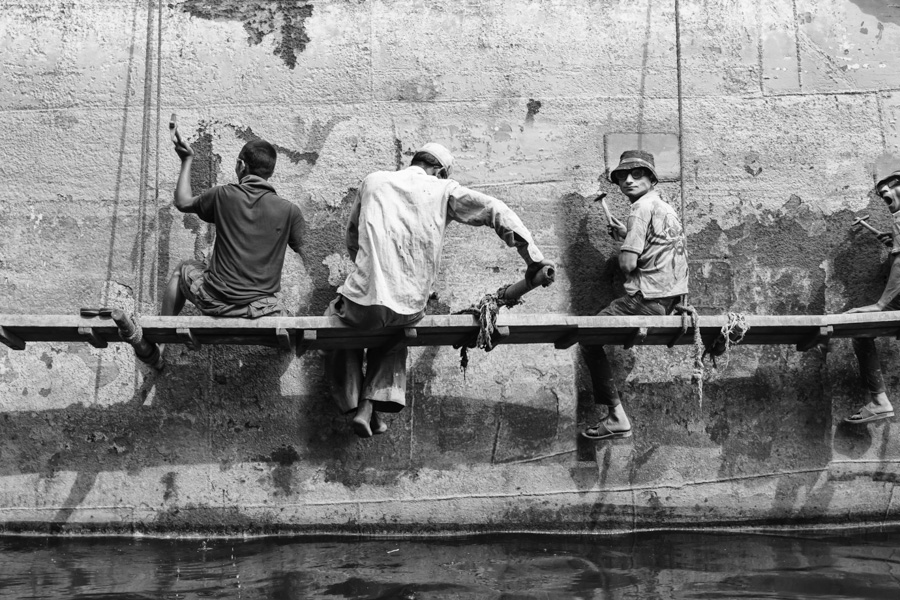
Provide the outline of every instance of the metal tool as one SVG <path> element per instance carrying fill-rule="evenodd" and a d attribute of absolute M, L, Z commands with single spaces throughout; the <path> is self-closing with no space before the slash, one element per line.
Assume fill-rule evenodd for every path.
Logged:
<path fill-rule="evenodd" d="M 877 237 L 881 238 L 885 234 L 872 226 L 866 221 L 870 216 L 868 213 L 855 219 L 851 226 L 854 227 L 858 225 L 862 225 L 870 231 Z M 879 240 L 886 246 L 891 247 L 893 243 L 889 240 Z"/>
<path fill-rule="evenodd" d="M 524 278 L 517 282 L 510 285 L 503 290 L 502 297 L 509 301 L 520 299 L 524 294 L 538 287 L 546 287 L 552 284 L 555 280 L 555 269 L 548 265 L 542 268 L 533 278 L 531 282 Z"/>
<path fill-rule="evenodd" d="M 169 126 L 170 131 L 170 135 L 172 142 L 176 144 L 178 143 L 177 136 L 177 116 L 174 112 L 171 115 Z"/>
<path fill-rule="evenodd" d="M 602 191 L 594 200 L 595 202 L 599 201 L 600 202 L 605 213 L 609 224 L 614 225 L 618 227 L 624 227 L 625 225 L 620 220 L 613 216 L 605 200 L 607 193 Z"/>

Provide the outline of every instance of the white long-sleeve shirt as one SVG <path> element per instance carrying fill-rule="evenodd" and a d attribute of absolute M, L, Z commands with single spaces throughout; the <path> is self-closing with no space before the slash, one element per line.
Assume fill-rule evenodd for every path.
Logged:
<path fill-rule="evenodd" d="M 530 233 L 516 214 L 503 201 L 462 186 L 453 179 L 440 179 L 427 173 L 417 165 L 398 171 L 380 171 L 368 175 L 360 185 L 346 231 L 346 245 L 355 266 L 338 292 L 359 305 L 382 305 L 400 314 L 413 314 L 423 310 L 438 274 L 446 226 L 453 221 L 475 226 L 491 226 L 509 247 L 515 247 L 527 263 L 543 261 L 543 255 L 535 244 Z"/>

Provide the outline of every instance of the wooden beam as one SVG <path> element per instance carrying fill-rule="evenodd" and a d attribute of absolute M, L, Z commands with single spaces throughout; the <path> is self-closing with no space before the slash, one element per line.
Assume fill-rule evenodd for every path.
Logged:
<path fill-rule="evenodd" d="M 833 334 L 833 326 L 832 325 L 819 327 L 817 331 L 805 340 L 798 343 L 796 347 L 798 351 L 804 352 L 809 350 L 817 345 L 821 343 L 827 343 Z"/>
<path fill-rule="evenodd" d="M 578 328 L 576 325 L 574 328 L 566 332 L 556 340 L 554 342 L 554 347 L 561 350 L 570 348 L 578 342 L 579 332 Z"/>
<path fill-rule="evenodd" d="M 411 341 L 417 338 L 418 334 L 415 327 L 404 328 L 403 332 L 381 347 L 382 350 L 386 353 L 392 351 L 401 346 L 408 346 Z"/>
<path fill-rule="evenodd" d="M 647 335 L 648 331 L 648 327 L 640 327 L 633 331 L 624 346 L 625 349 L 629 349 L 636 345 L 641 345 L 644 341 Z"/>
<path fill-rule="evenodd" d="M 104 348 L 108 347 L 108 343 L 100 337 L 94 330 L 94 328 L 87 326 L 78 326 L 78 333 L 91 345 L 96 348 Z"/>
<path fill-rule="evenodd" d="M 24 350 L 26 347 L 26 343 L 20 337 L 4 327 L 0 326 L 0 342 L 1 342 L 13 350 Z"/>
<path fill-rule="evenodd" d="M 496 326 L 494 336 L 492 336 L 492 342 L 493 346 L 497 346 L 505 341 L 509 338 L 510 334 L 510 330 L 508 326 Z"/>
<path fill-rule="evenodd" d="M 306 329 L 302 331 L 301 335 L 298 337 L 295 350 L 297 358 L 301 356 L 317 341 L 317 331 L 315 330 Z"/>
<path fill-rule="evenodd" d="M 201 344 L 198 340 L 193 332 L 190 328 L 176 328 L 176 334 L 180 341 L 187 345 L 193 350 L 198 350 L 201 348 Z"/>
<path fill-rule="evenodd" d="M 287 329 L 278 327 L 280 328 L 276 328 L 276 334 L 278 341 L 279 347 L 285 350 L 292 350 L 292 345 L 290 335 Z"/>

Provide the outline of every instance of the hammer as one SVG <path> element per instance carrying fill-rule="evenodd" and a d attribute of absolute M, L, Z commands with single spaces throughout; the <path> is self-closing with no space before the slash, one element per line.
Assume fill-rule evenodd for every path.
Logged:
<path fill-rule="evenodd" d="M 869 230 L 875 235 L 880 238 L 884 234 L 872 226 L 866 221 L 870 216 L 868 213 L 855 219 L 851 226 L 854 227 L 858 225 L 862 225 Z M 882 242 L 889 247 L 892 244 L 889 242 Z"/>
<path fill-rule="evenodd" d="M 607 193 L 602 191 L 594 200 L 595 202 L 599 201 L 600 202 L 605 213 L 609 224 L 621 227 L 625 225 L 612 214 L 605 200 Z"/>

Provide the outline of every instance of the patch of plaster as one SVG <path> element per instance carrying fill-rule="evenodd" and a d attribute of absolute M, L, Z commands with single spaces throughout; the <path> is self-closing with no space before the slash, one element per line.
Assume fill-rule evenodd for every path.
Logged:
<path fill-rule="evenodd" d="M 337 287 L 341 285 L 345 281 L 347 276 L 353 268 L 355 264 L 346 254 L 338 253 L 334 253 L 325 257 L 322 263 L 329 269 L 328 278 L 329 285 Z"/>
<path fill-rule="evenodd" d="M 745 158 L 744 170 L 749 174 L 754 177 L 758 176 L 763 170 L 763 168 L 760 163 L 760 155 L 756 152 L 750 152 Z"/>
<path fill-rule="evenodd" d="M 277 463 L 271 474 L 272 482 L 283 494 L 288 495 L 292 492 L 293 472 L 292 465 L 301 459 L 300 455 L 293 446 L 283 446 L 275 450 L 268 456 L 257 456 L 253 460 L 261 462 L 272 462 Z"/>
<path fill-rule="evenodd" d="M 90 370 L 96 373 L 97 379 L 97 386 L 100 388 L 104 387 L 114 381 L 119 376 L 119 367 L 114 361 L 108 360 L 103 360 L 98 354 L 92 354 L 91 350 L 87 345 L 78 343 L 70 343 L 67 349 L 68 353 L 76 356 L 81 359 Z"/>
<path fill-rule="evenodd" d="M 534 118 L 539 112 L 542 106 L 541 101 L 533 99 L 529 99 L 527 106 L 527 111 L 525 121 L 526 125 L 532 125 L 534 122 Z"/>
<path fill-rule="evenodd" d="M 304 51 L 310 40 L 306 30 L 306 21 L 313 15 L 313 5 L 309 3 L 293 2 L 282 0 L 269 1 L 221 0 L 186 0 L 181 6 L 182 10 L 194 17 L 212 20 L 230 20 L 241 21 L 248 36 L 248 42 L 251 46 L 260 44 L 267 36 L 274 34 L 278 36 L 273 53 L 282 59 L 286 66 L 293 70 L 297 64 L 298 55 Z"/>
<path fill-rule="evenodd" d="M 165 474 L 160 481 L 165 487 L 163 498 L 164 502 L 167 502 L 171 500 L 177 500 L 178 496 L 178 488 L 176 483 L 177 473 L 172 471 Z"/>
<path fill-rule="evenodd" d="M 322 314 L 336 293 L 335 287 L 343 282 L 341 278 L 341 263 L 349 263 L 344 244 L 344 228 L 357 193 L 356 188 L 349 188 L 342 198 L 339 207 L 323 207 L 307 216 L 307 221 L 302 243 L 302 254 L 312 286 L 308 299 L 308 305 L 300 310 L 308 314 Z"/>
<path fill-rule="evenodd" d="M 891 23 L 900 25 L 900 5 L 892 2 L 886 2 L 883 0 L 850 0 L 851 3 L 856 5 L 862 13 L 874 16 L 879 22 L 879 37 L 885 23 Z"/>

